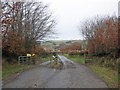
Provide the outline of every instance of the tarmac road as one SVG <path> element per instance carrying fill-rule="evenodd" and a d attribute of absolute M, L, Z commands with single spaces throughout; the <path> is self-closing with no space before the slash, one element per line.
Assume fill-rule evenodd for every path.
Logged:
<path fill-rule="evenodd" d="M 104 81 L 103 81 L 94 73 L 88 68 L 86 66 L 77 64 L 78 63 L 73 62 L 65 57 L 61 55 L 59 55 L 59 57 L 63 63 L 64 65 L 62 70 L 57 70 L 47 67 L 48 63 L 44 64 L 46 63 L 40 65 L 35 68 L 29 70 L 20 74 L 17 78 L 10 82 L 4 85 L 3 84 L 3 88 L 107 88 L 107 86 Z"/>

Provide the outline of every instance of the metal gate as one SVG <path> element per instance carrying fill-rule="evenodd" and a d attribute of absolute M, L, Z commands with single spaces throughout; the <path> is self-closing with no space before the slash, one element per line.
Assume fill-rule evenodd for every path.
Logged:
<path fill-rule="evenodd" d="M 31 56 L 19 56 L 18 59 L 18 63 L 19 65 L 24 64 L 25 64 L 29 65 L 31 61 Z"/>

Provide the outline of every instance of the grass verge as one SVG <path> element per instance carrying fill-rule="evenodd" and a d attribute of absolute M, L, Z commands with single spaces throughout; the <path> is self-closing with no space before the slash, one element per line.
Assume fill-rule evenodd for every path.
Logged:
<path fill-rule="evenodd" d="M 54 61 L 50 63 L 50 67 L 56 69 L 61 70 L 63 67 L 63 63 L 61 62 L 57 62 L 57 63 Z"/>
<path fill-rule="evenodd" d="M 31 67 L 31 65 L 27 66 L 29 65 L 23 65 L 13 64 L 15 65 L 5 64 L 7 65 L 3 66 L 2 73 L 2 78 L 4 79 L 14 74 L 21 72 L 26 69 Z"/>
<path fill-rule="evenodd" d="M 2 71 L 0 72 L 0 76 L 1 75 L 3 80 L 8 78 L 9 77 L 10 77 L 16 74 L 24 71 L 35 66 L 36 65 L 38 65 L 39 64 L 50 60 L 49 57 L 43 58 L 39 58 L 41 57 L 37 58 L 36 63 L 34 66 L 34 64 L 28 65 L 18 65 L 17 63 L 15 64 L 8 64 L 6 61 L 2 66 Z"/>
<path fill-rule="evenodd" d="M 91 64 L 93 65 L 86 65 L 94 72 L 106 82 L 109 88 L 118 88 L 118 75 L 117 71 L 113 70 L 109 68 L 101 67 L 102 66 Z"/>
<path fill-rule="evenodd" d="M 96 64 L 86 64 L 87 68 L 88 67 L 94 72 L 101 78 L 105 81 L 109 88 L 118 88 L 118 80 L 119 76 L 118 78 L 118 72 L 114 70 L 113 70 L 110 68 L 106 68 Z M 66 54 L 64 55 L 71 60 L 76 62 L 80 64 L 85 64 L 85 61 L 84 57 L 80 56 L 82 57 L 78 56 L 74 55 L 76 56 L 70 56 Z"/>
<path fill-rule="evenodd" d="M 85 60 L 83 56 L 76 55 L 72 56 L 65 54 L 66 57 L 75 62 L 81 64 L 85 64 Z"/>

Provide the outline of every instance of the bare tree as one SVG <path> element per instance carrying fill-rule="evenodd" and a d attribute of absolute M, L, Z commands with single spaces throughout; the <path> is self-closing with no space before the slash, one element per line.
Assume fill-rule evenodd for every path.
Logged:
<path fill-rule="evenodd" d="M 50 35 L 54 33 L 54 28 L 56 24 L 55 19 L 52 14 L 48 9 L 49 8 L 48 5 L 45 5 L 41 2 L 2 2 L 2 9 L 3 13 L 1 21 L 2 23 L 2 27 L 4 28 L 3 33 L 4 31 L 3 36 L 4 38 L 2 39 L 6 38 L 6 36 L 8 37 L 7 33 L 9 33 L 9 31 L 12 31 L 18 34 L 16 35 L 22 37 L 25 39 L 25 44 L 22 46 L 25 46 L 26 50 L 26 51 L 30 51 L 32 47 L 35 47 L 37 40 L 41 40 Z M 4 39 L 3 41 L 5 41 Z"/>
<path fill-rule="evenodd" d="M 23 20 L 24 24 L 24 32 L 26 40 L 30 43 L 25 44 L 33 43 L 34 45 L 35 41 L 44 39 L 45 37 L 53 33 L 54 32 L 53 30 L 56 23 L 52 15 L 53 14 L 48 11 L 48 7 L 47 5 L 43 5 L 43 3 L 39 2 L 41 3 L 35 2 L 27 2 L 29 3 L 24 3 L 23 8 L 24 6 L 24 11 L 22 11 L 26 13 L 24 13 L 25 19 Z"/>

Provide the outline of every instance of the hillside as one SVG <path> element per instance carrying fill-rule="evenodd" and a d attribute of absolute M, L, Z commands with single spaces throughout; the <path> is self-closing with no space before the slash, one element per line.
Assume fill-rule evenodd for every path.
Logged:
<path fill-rule="evenodd" d="M 81 40 L 51 40 L 49 41 L 45 41 L 40 44 L 43 46 L 45 46 L 51 48 L 60 48 L 66 46 L 64 45 L 69 45 L 76 42 L 81 42 Z"/>

